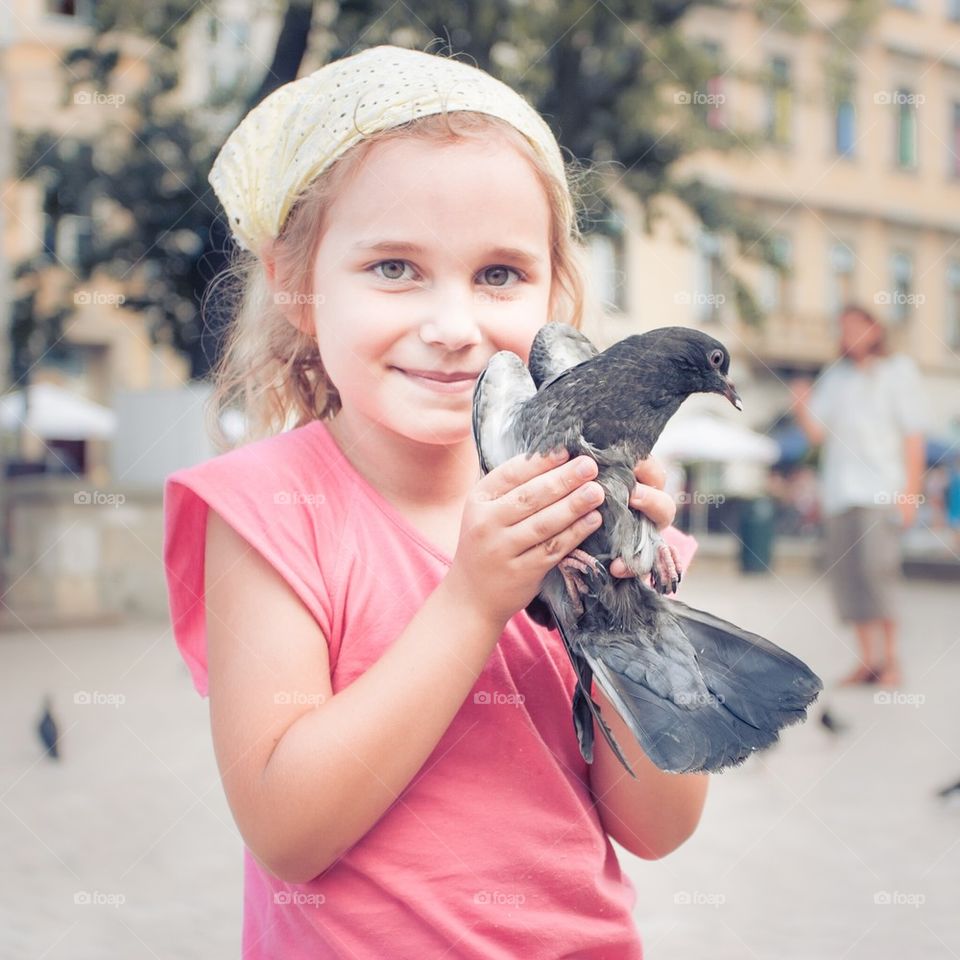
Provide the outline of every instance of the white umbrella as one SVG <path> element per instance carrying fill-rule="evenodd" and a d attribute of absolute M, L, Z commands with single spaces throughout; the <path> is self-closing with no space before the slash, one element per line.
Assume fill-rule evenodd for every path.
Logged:
<path fill-rule="evenodd" d="M 29 386 L 25 428 L 45 440 L 78 440 L 109 438 L 116 431 L 116 417 L 113 411 L 78 394 L 51 383 L 37 383 Z M 24 415 L 24 391 L 20 390 L 0 398 L 0 429 L 11 432 L 18 430 Z"/>
<path fill-rule="evenodd" d="M 704 414 L 693 414 L 669 422 L 651 452 L 655 458 L 684 462 L 747 462 L 769 464 L 775 463 L 780 457 L 780 446 L 771 438 L 728 420 Z"/>

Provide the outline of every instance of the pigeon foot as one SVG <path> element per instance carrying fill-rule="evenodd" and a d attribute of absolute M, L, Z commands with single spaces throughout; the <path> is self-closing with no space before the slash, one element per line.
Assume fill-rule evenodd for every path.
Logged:
<path fill-rule="evenodd" d="M 576 617 L 580 617 L 585 610 L 580 596 L 587 593 L 602 580 L 606 572 L 601 562 L 589 553 L 579 549 L 575 549 L 560 561 L 557 567 L 562 576 Z"/>
<path fill-rule="evenodd" d="M 680 568 L 679 557 L 674 547 L 661 540 L 656 549 L 656 556 L 651 571 L 651 578 L 654 587 L 660 594 L 675 593 L 682 576 Z"/>

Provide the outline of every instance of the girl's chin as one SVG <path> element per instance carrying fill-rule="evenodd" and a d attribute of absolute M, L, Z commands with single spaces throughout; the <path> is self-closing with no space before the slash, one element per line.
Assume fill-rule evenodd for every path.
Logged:
<path fill-rule="evenodd" d="M 395 430 L 412 441 L 432 446 L 451 446 L 469 442 L 473 444 L 472 419 L 469 409 L 466 413 L 459 411 L 412 411 L 409 417 L 397 423 L 395 415 L 392 419 Z"/>

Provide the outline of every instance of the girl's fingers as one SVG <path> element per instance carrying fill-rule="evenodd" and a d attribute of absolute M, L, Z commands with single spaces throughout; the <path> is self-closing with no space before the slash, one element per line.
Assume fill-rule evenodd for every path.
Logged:
<path fill-rule="evenodd" d="M 596 462 L 584 456 L 559 465 L 554 464 L 553 468 L 522 483 L 499 496 L 494 504 L 498 520 L 508 526 L 516 525 L 558 503 L 586 484 L 591 483 L 598 470 Z M 540 540 L 554 531 L 547 531 Z M 594 482 L 592 487 L 599 488 Z"/>
<path fill-rule="evenodd" d="M 520 557 L 528 558 L 537 553 L 537 559 L 544 556 L 557 563 L 574 550 L 586 537 L 600 526 L 601 516 L 598 510 L 592 510 L 578 518 L 565 528 L 539 542 L 534 543 Z"/>
<path fill-rule="evenodd" d="M 635 475 L 640 484 L 649 485 L 662 491 L 666 483 L 666 471 L 660 462 L 649 457 L 638 462 L 634 469 Z"/>
<path fill-rule="evenodd" d="M 535 454 L 528 458 L 525 454 L 519 454 L 495 468 L 483 478 L 484 491 L 491 500 L 498 499 L 521 485 L 542 474 L 557 467 L 569 459 L 569 453 L 563 448 L 546 456 Z"/>
<path fill-rule="evenodd" d="M 676 504 L 673 497 L 662 490 L 643 484 L 637 484 L 632 492 L 629 503 L 631 508 L 644 513 L 654 524 L 659 530 L 672 524 L 676 515 Z"/>
<path fill-rule="evenodd" d="M 518 554 L 543 546 L 551 554 L 554 548 L 567 543 L 575 526 L 580 538 L 573 541 L 574 546 L 582 540 L 589 531 L 598 528 L 600 516 L 597 509 L 603 501 L 603 491 L 598 483 L 591 481 L 584 484 L 563 498 L 549 505 L 512 526 L 511 533 L 515 536 L 514 547 Z"/>

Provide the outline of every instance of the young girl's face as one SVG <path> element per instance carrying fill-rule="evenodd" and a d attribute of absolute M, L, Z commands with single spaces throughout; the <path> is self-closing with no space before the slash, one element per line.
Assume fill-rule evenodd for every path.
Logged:
<path fill-rule="evenodd" d="M 535 332 L 547 321 L 551 289 L 550 212 L 546 196 L 527 160 L 504 140 L 494 137 L 442 145 L 414 139 L 377 143 L 330 209 L 314 265 L 312 318 L 325 370 L 341 396 L 343 417 L 355 428 L 383 429 L 426 444 L 454 445 L 470 437 L 472 393 L 476 377 L 494 352 L 509 349 L 526 360 Z M 457 382 L 441 383 L 413 372 L 461 376 Z"/>

